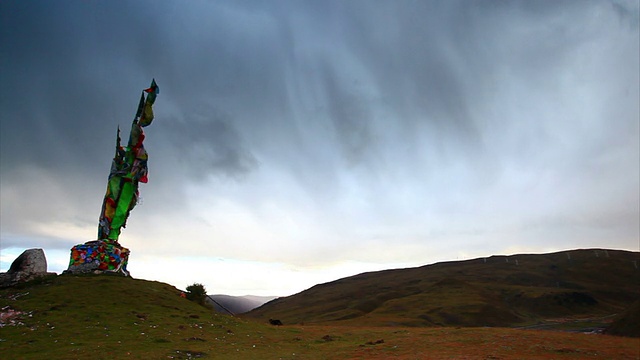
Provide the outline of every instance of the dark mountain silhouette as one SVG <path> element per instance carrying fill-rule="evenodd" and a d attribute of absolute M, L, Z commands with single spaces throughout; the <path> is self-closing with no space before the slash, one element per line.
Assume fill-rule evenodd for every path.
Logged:
<path fill-rule="evenodd" d="M 590 319 L 590 323 L 610 322 L 615 314 L 621 314 L 640 297 L 640 253 L 616 250 L 586 249 L 544 254 L 526 254 L 507 256 L 495 256 L 464 261 L 445 262 L 414 268 L 390 270 L 366 273 L 315 286 L 298 294 L 273 300 L 243 316 L 265 320 L 276 317 L 285 324 L 306 323 L 326 323 L 350 325 L 395 326 L 528 326 L 552 323 L 562 326 L 580 319 Z"/>
<path fill-rule="evenodd" d="M 217 294 L 215 295 L 208 295 L 207 302 L 213 306 L 216 311 L 229 314 L 230 313 L 234 315 L 245 313 L 264 304 L 265 303 L 276 298 L 275 296 L 255 296 L 251 295 L 241 296 L 234 296 Z"/>

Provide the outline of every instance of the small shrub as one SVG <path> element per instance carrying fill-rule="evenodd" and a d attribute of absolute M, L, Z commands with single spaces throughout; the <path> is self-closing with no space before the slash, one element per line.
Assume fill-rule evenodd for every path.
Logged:
<path fill-rule="evenodd" d="M 187 286 L 186 291 L 187 291 L 186 296 L 189 300 L 196 302 L 201 305 L 205 306 L 205 300 L 207 295 L 204 285 L 198 283 L 194 283 L 194 284 Z"/>

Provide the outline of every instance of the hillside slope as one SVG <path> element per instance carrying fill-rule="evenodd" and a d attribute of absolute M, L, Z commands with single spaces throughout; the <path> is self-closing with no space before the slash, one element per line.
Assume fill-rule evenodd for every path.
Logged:
<path fill-rule="evenodd" d="M 161 282 L 140 280 L 114 275 L 54 275 L 43 279 L 0 290 L 0 357 L 4 359 L 147 359 L 236 358 L 264 358 L 270 354 L 290 355 L 289 346 L 298 346 L 291 339 L 294 335 L 280 333 L 273 327 L 216 313 L 212 310 L 180 297 L 181 291 L 170 285 Z"/>
<path fill-rule="evenodd" d="M 640 338 L 640 300 L 638 300 L 623 313 L 618 316 L 606 330 L 607 334 Z"/>
<path fill-rule="evenodd" d="M 573 333 L 496 328 L 423 328 L 336 326 L 269 326 L 261 322 L 249 321 L 219 314 L 180 297 L 178 289 L 165 283 L 104 275 L 77 276 L 59 275 L 0 290 L 0 358 L 5 359 L 199 359 L 414 359 L 418 358 L 513 359 L 573 359 L 577 358 L 604 359 L 634 359 L 639 357 L 637 339 L 611 336 L 597 336 Z"/>
<path fill-rule="evenodd" d="M 622 312 L 640 297 L 640 253 L 614 250 L 590 249 L 569 251 L 547 254 L 527 254 L 508 256 L 496 256 L 465 261 L 446 262 L 415 268 L 381 271 L 362 274 L 315 286 L 296 295 L 277 299 L 247 313 L 246 317 L 260 319 L 277 318 L 286 324 L 305 323 L 328 323 L 348 325 L 401 326 L 522 326 L 540 323 L 547 319 L 570 318 L 606 318 Z"/>

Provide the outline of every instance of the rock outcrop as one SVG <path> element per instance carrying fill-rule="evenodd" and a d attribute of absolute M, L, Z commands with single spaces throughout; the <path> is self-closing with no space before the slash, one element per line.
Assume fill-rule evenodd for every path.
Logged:
<path fill-rule="evenodd" d="M 28 249 L 15 259 L 6 273 L 0 273 L 0 287 L 6 287 L 14 285 L 21 282 L 25 282 L 31 280 L 54 273 L 47 273 L 47 261 L 43 249 Z"/>

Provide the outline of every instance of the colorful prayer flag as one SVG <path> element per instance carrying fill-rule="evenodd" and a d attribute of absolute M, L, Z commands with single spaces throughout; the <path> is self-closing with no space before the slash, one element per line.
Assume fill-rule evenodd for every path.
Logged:
<path fill-rule="evenodd" d="M 126 226 L 126 222 L 131 211 L 136 205 L 138 198 L 138 182 L 148 182 L 148 175 L 147 163 L 148 155 L 143 145 L 145 135 L 142 127 L 150 125 L 153 119 L 152 107 L 159 89 L 154 79 L 150 87 L 142 92 L 135 119 L 132 124 L 129 138 L 126 148 L 121 147 L 120 130 L 118 125 L 115 156 L 113 160 L 98 226 L 98 239 L 109 242 L 117 243 L 121 228 Z"/>

